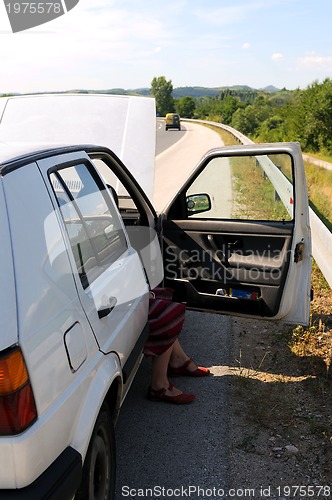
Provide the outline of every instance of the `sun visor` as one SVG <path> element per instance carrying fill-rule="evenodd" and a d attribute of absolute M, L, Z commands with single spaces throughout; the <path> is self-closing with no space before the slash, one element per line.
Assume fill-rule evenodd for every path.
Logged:
<path fill-rule="evenodd" d="M 97 94 L 44 94 L 46 95 L 18 96 L 0 99 L 0 140 L 8 144 L 35 144 L 39 146 L 90 144 L 105 146 L 112 150 L 132 173 L 148 196 L 152 198 L 153 188 L 156 129 L 155 99 L 146 97 Z"/>

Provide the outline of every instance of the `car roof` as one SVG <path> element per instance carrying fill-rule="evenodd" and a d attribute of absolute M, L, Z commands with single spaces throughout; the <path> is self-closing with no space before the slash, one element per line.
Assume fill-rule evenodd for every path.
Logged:
<path fill-rule="evenodd" d="M 30 143 L 32 144 L 26 144 L 22 143 L 16 144 L 15 143 L 11 144 L 7 144 L 0 141 L 0 165 L 6 163 L 15 159 L 27 156 L 38 151 L 44 151 L 49 149 L 54 148 L 54 144 L 44 145 L 36 144 Z"/>

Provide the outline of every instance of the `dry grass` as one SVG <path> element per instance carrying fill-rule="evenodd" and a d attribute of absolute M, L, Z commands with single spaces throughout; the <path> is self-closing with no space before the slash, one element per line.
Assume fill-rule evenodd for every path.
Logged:
<path fill-rule="evenodd" d="M 324 223 L 328 225 L 331 230 L 332 226 L 332 171 L 316 166 L 311 163 L 305 162 L 305 168 L 308 190 L 309 198 L 313 209 L 324 221 Z"/>

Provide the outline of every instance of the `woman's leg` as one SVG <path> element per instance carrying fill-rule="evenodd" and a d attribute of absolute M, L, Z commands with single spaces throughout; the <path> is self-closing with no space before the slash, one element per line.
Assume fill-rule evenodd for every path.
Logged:
<path fill-rule="evenodd" d="M 202 366 L 197 366 L 195 363 L 185 352 L 177 339 L 174 344 L 172 352 L 170 357 L 168 373 L 169 376 L 184 375 L 199 377 L 206 376 L 210 374 L 210 370 Z"/>
<path fill-rule="evenodd" d="M 172 351 L 170 354 L 169 362 L 170 366 L 174 368 L 178 368 L 182 366 L 189 360 L 191 360 L 190 364 L 188 364 L 187 369 L 190 371 L 195 371 L 197 368 L 197 366 L 185 352 L 182 347 L 178 339 L 174 342 Z"/>
<path fill-rule="evenodd" d="M 182 391 L 173 386 L 171 392 L 169 389 L 170 383 L 167 376 L 167 372 L 170 359 L 173 349 L 174 343 L 169 349 L 160 355 L 152 357 L 152 368 L 151 385 L 151 389 L 155 390 L 166 389 L 166 395 L 173 396 L 177 395 L 182 394 Z"/>

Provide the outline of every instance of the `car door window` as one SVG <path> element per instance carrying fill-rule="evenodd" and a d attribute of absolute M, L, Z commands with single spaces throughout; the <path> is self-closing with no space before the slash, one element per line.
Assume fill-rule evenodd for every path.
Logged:
<path fill-rule="evenodd" d="M 146 198 L 143 192 L 139 192 L 138 185 L 135 186 L 131 179 L 125 176 L 116 166 L 116 161 L 109 161 L 108 155 L 102 155 L 94 154 L 91 159 L 97 172 L 109 189 L 118 209 L 119 214 L 125 227 L 126 234 L 131 246 L 139 255 L 147 277 L 150 287 L 153 288 L 161 283 L 163 276 L 163 270 L 162 257 L 159 238 L 155 230 L 155 221 L 156 215 L 153 210 L 152 206 Z"/>
<path fill-rule="evenodd" d="M 126 188 L 119 178 L 101 158 L 94 158 L 93 162 L 100 176 L 111 190 L 113 197 L 121 215 L 123 221 L 126 226 L 137 225 L 141 222 L 141 212 L 137 206 L 136 202 Z"/>
<path fill-rule="evenodd" d="M 294 199 L 292 177 L 292 157 L 286 153 L 276 155 L 262 155 L 223 157 L 213 158 L 199 175 L 195 179 L 187 191 L 186 195 L 189 218 L 218 219 L 257 220 L 280 221 L 289 221 L 293 219 L 293 213 Z"/>
<path fill-rule="evenodd" d="M 63 217 L 81 282 L 84 289 L 127 250 L 127 243 L 117 211 L 110 198 L 108 192 L 85 163 L 67 167 L 52 173 L 50 179 Z"/>

